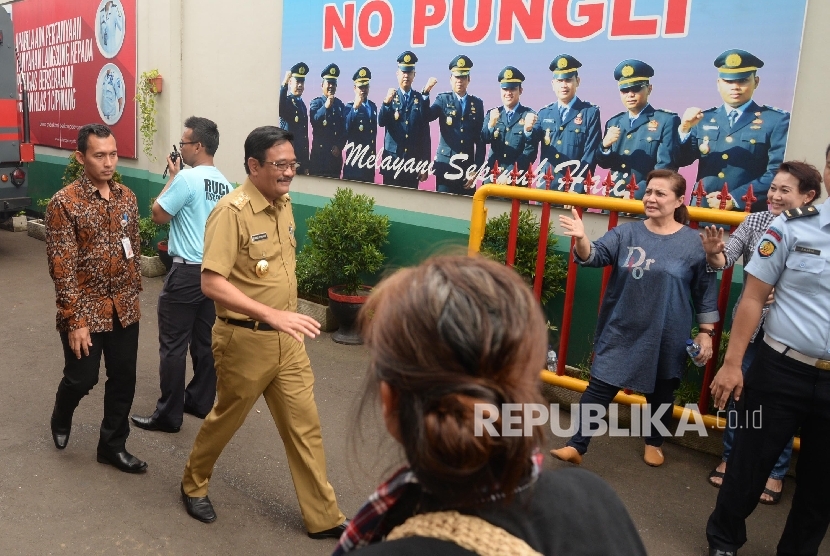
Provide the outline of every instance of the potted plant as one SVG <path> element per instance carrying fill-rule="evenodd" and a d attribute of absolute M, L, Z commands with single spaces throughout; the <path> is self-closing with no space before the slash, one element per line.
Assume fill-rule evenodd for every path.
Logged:
<path fill-rule="evenodd" d="M 520 211 L 517 232 L 516 254 L 513 268 L 532 288 L 536 275 L 536 262 L 541 224 L 530 209 Z M 564 291 L 563 285 L 567 276 L 567 269 L 564 259 L 554 251 L 558 241 L 549 224 L 546 256 L 540 302 L 544 305 L 557 294 Z M 508 235 L 510 224 L 510 215 L 506 213 L 487 221 L 481 247 L 481 254 L 503 264 L 506 262 Z"/>
<path fill-rule="evenodd" d="M 340 325 L 332 337 L 335 342 L 353 345 L 362 343 L 356 324 L 356 317 L 371 288 L 362 284 L 361 276 L 378 272 L 385 258 L 380 248 L 388 242 L 389 224 L 388 216 L 374 214 L 374 199 L 366 195 L 356 194 L 349 188 L 338 188 L 330 202 L 307 220 L 308 230 L 308 242 L 300 253 L 298 264 L 301 273 L 313 274 L 311 281 L 329 286 L 328 295 L 331 307 Z"/>
<path fill-rule="evenodd" d="M 155 277 L 165 275 L 167 270 L 153 247 L 153 242 L 159 231 L 159 226 L 148 216 L 139 219 L 139 229 L 140 245 L 139 250 L 141 275 L 148 277 Z"/>
<path fill-rule="evenodd" d="M 168 253 L 168 241 L 169 240 L 165 239 L 158 242 L 157 247 L 157 253 L 159 258 L 166 269 L 165 273 L 169 272 L 172 267 L 173 260 L 172 256 Z"/>
<path fill-rule="evenodd" d="M 142 140 L 142 149 L 144 153 L 151 161 L 155 161 L 156 157 L 153 153 L 154 136 L 157 130 L 156 121 L 157 112 L 155 95 L 161 92 L 161 77 L 157 69 L 142 72 L 136 84 L 136 102 L 138 103 L 140 124 L 139 130 Z"/>

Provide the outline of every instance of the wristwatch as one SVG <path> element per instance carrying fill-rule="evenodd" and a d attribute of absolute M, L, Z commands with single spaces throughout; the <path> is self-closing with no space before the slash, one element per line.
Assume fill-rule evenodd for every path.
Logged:
<path fill-rule="evenodd" d="M 705 329 L 701 328 L 700 330 L 699 328 L 699 333 L 706 334 L 711 337 L 714 338 L 715 334 L 715 330 L 713 329 Z"/>

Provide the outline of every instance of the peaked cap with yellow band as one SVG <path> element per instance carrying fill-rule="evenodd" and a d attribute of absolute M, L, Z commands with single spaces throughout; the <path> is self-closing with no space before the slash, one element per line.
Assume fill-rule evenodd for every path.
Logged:
<path fill-rule="evenodd" d="M 649 84 L 649 78 L 654 76 L 654 69 L 649 65 L 639 60 L 633 59 L 621 61 L 614 70 L 614 78 L 618 81 L 619 89 L 622 90 L 636 86 Z"/>
<path fill-rule="evenodd" d="M 575 58 L 567 54 L 561 54 L 556 56 L 550 64 L 549 68 L 553 73 L 553 78 L 569 78 L 578 76 L 578 69 L 583 65 Z"/>
<path fill-rule="evenodd" d="M 368 67 L 360 67 L 354 74 L 352 78 L 355 85 L 360 86 L 365 85 L 369 83 L 371 79 L 371 72 Z"/>
<path fill-rule="evenodd" d="M 472 60 L 468 57 L 464 55 L 458 55 L 449 63 L 449 69 L 454 76 L 466 76 L 470 74 L 470 69 L 472 68 L 473 64 Z"/>
<path fill-rule="evenodd" d="M 754 75 L 758 68 L 763 67 L 764 62 L 755 56 L 746 51 L 738 49 L 731 49 L 724 52 L 718 56 L 714 62 L 715 67 L 719 69 L 719 78 L 726 80 L 740 80 Z"/>
<path fill-rule="evenodd" d="M 399 55 L 397 59 L 398 66 L 401 71 L 407 72 L 415 70 L 415 65 L 418 61 L 417 56 L 411 51 L 405 51 Z"/>
<path fill-rule="evenodd" d="M 525 79 L 525 77 L 520 70 L 512 66 L 507 66 L 499 73 L 498 78 L 502 89 L 507 89 L 519 87 Z"/>
<path fill-rule="evenodd" d="M 301 62 L 294 65 L 290 68 L 291 76 L 292 77 L 298 80 L 304 80 L 309 72 L 309 66 L 303 62 Z"/>
<path fill-rule="evenodd" d="M 339 67 L 335 64 L 329 64 L 321 73 L 321 77 L 326 80 L 332 80 L 336 82 L 338 77 L 339 77 L 340 73 Z"/>

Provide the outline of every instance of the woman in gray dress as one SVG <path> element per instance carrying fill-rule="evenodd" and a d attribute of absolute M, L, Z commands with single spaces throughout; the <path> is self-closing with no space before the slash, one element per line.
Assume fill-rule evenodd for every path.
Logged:
<path fill-rule="evenodd" d="M 647 175 L 644 199 L 646 220 L 622 225 L 609 231 L 595 243 L 589 240 L 576 210 L 572 210 L 573 218 L 559 216 L 565 235 L 575 238 L 574 258 L 580 265 L 596 267 L 612 266 L 612 272 L 601 307 L 596 331 L 590 383 L 581 399 L 579 415 L 600 413 L 607 408 L 620 389 L 629 389 L 644 393 L 653 415 L 662 410 L 660 421 L 667 430 L 671 418 L 674 395 L 684 371 L 687 354 L 684 348 L 696 318 L 700 331 L 694 340 L 701 348 L 696 360 L 702 364 L 711 357 L 714 325 L 719 319 L 717 308 L 717 286 L 714 273 L 706 273 L 706 257 L 697 232 L 687 226 L 688 212 L 684 204 L 686 181 L 680 174 L 670 170 L 654 170 Z M 579 465 L 597 426 L 585 422 L 563 448 L 551 450 L 551 456 Z M 650 466 L 659 466 L 665 461 L 662 451 L 663 435 L 656 425 L 645 437 L 644 461 Z"/>

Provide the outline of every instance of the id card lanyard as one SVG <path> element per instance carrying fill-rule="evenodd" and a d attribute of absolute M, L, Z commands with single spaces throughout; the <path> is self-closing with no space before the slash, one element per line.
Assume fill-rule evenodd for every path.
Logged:
<path fill-rule="evenodd" d="M 134 253 L 131 244 L 130 240 L 127 234 L 126 229 L 129 219 L 126 211 L 122 216 L 120 223 L 122 230 L 123 236 L 121 240 L 122 246 L 124 250 L 125 258 L 128 260 L 134 258 Z"/>

